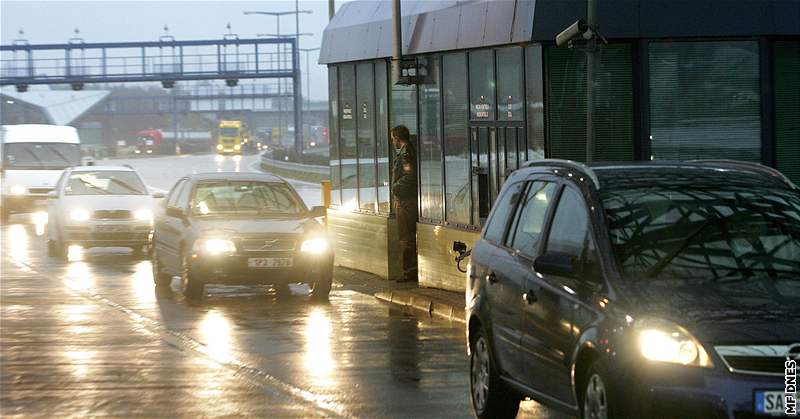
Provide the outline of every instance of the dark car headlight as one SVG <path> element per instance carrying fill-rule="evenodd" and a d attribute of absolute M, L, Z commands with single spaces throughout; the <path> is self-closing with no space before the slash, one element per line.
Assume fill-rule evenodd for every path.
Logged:
<path fill-rule="evenodd" d="M 672 322 L 656 319 L 644 319 L 636 321 L 634 326 L 639 350 L 644 358 L 653 361 L 709 368 L 713 368 L 713 363 L 703 346 L 688 330 Z"/>
<path fill-rule="evenodd" d="M 302 243 L 301 248 L 301 252 L 306 253 L 317 255 L 323 254 L 328 251 L 329 244 L 327 239 L 323 237 L 315 237 L 307 239 Z"/>
<path fill-rule="evenodd" d="M 209 238 L 197 240 L 194 245 L 194 253 L 201 253 L 212 256 L 234 254 L 236 251 L 236 247 L 233 241 L 227 239 Z"/>

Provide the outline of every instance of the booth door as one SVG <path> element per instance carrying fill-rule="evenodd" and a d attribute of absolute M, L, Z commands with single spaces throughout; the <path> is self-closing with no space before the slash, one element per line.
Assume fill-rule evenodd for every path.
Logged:
<path fill-rule="evenodd" d="M 482 225 L 487 217 L 494 201 L 510 173 L 519 168 L 526 158 L 526 142 L 524 126 L 523 122 L 505 123 L 496 122 L 492 124 L 471 125 L 470 130 L 470 142 L 472 158 L 473 208 L 475 218 Z"/>

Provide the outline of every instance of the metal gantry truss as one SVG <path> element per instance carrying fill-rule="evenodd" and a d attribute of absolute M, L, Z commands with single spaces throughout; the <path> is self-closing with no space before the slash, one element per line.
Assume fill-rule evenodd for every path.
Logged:
<path fill-rule="evenodd" d="M 65 44 L 30 44 L 23 42 L 0 46 L 0 85 L 15 85 L 19 91 L 25 91 L 29 85 L 42 84 L 67 84 L 78 91 L 87 83 L 160 82 L 165 87 L 172 87 L 177 81 L 198 80 L 225 80 L 228 86 L 235 86 L 240 79 L 291 78 L 294 107 L 295 141 L 296 151 L 300 152 L 302 145 L 302 128 L 300 76 L 296 38 L 273 38 L 239 39 L 233 35 L 221 40 L 204 40 L 176 41 L 168 37 L 151 42 L 87 43 L 78 38 Z"/>

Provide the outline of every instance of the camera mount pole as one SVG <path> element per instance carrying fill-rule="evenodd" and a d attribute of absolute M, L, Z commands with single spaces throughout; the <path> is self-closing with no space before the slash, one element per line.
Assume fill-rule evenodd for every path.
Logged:
<path fill-rule="evenodd" d="M 587 112 L 586 115 L 586 163 L 592 162 L 594 155 L 595 136 L 594 123 L 594 105 L 596 69 L 596 54 L 597 46 L 595 33 L 596 17 L 596 0 L 587 0 L 587 25 L 590 36 L 587 42 L 587 58 L 586 99 Z"/>

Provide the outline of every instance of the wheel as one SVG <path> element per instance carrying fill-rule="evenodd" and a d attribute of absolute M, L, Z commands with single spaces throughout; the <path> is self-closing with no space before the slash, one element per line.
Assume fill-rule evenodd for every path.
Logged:
<path fill-rule="evenodd" d="M 168 287 L 171 283 L 172 277 L 168 274 L 163 272 L 161 264 L 158 258 L 158 256 L 154 249 L 153 252 L 151 262 L 153 273 L 153 278 L 155 286 L 160 288 L 164 288 Z"/>
<path fill-rule="evenodd" d="M 316 301 L 328 301 L 331 288 L 332 284 L 332 277 L 329 275 L 323 275 L 311 284 L 311 298 Z"/>
<path fill-rule="evenodd" d="M 489 343 L 483 330 L 479 329 L 473 338 L 470 362 L 470 391 L 473 408 L 477 418 L 513 418 L 517 415 L 521 398 L 515 391 L 507 387 L 500 379 Z"/>
<path fill-rule="evenodd" d="M 4 206 L 0 208 L 0 221 L 3 225 L 7 225 L 10 219 L 10 213 L 9 209 Z"/>
<path fill-rule="evenodd" d="M 188 254 L 184 253 L 183 252 L 181 260 L 181 281 L 182 291 L 185 297 L 189 299 L 201 299 L 204 291 L 204 284 L 195 277 L 191 271 Z"/>
<path fill-rule="evenodd" d="M 287 298 L 292 296 L 292 293 L 290 287 L 286 284 L 276 284 L 272 286 L 275 290 L 276 296 L 279 298 Z"/>
<path fill-rule="evenodd" d="M 66 242 L 60 241 L 59 241 L 57 245 L 57 248 L 59 251 L 57 256 L 61 258 L 64 262 L 69 262 L 69 250 L 70 244 Z"/>
<path fill-rule="evenodd" d="M 58 251 L 57 244 L 55 241 L 51 240 L 47 240 L 47 252 L 49 257 L 54 257 L 58 256 Z"/>
<path fill-rule="evenodd" d="M 610 389 L 607 370 L 601 362 L 595 362 L 590 368 L 587 374 L 587 378 L 581 393 L 580 401 L 582 401 L 581 412 L 581 417 L 585 419 L 606 419 L 615 417 L 615 406 L 612 389 Z"/>

